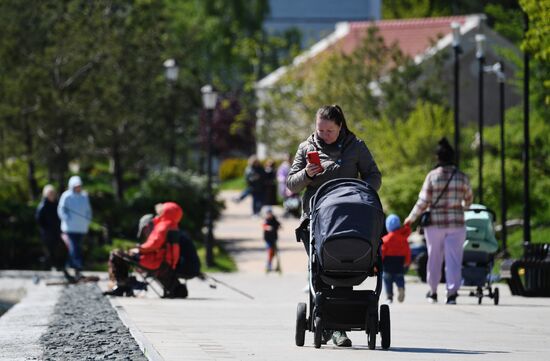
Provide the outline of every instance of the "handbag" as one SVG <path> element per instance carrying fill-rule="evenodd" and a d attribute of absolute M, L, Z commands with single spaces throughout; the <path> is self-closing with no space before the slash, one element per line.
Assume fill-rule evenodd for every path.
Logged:
<path fill-rule="evenodd" d="M 429 211 L 424 211 L 420 216 L 419 223 L 421 227 L 426 227 L 430 225 L 431 225 L 431 212 Z M 437 198 L 435 202 L 430 206 L 431 208 L 435 206 L 437 204 L 441 197 L 446 191 L 448 187 L 450 182 L 454 176 L 457 171 L 457 168 L 455 168 L 451 176 L 448 180 L 444 188 Z"/>
<path fill-rule="evenodd" d="M 431 221 L 431 215 L 430 211 L 424 211 L 420 216 L 420 218 L 419 223 L 421 227 L 426 227 L 430 225 Z"/>

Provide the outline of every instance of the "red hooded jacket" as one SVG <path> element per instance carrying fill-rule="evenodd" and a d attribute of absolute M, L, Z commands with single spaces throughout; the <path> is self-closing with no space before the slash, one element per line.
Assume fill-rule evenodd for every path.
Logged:
<path fill-rule="evenodd" d="M 179 244 L 173 245 L 165 245 L 168 231 L 173 230 L 178 230 L 178 224 L 183 216 L 183 212 L 179 205 L 173 202 L 168 202 L 163 204 L 162 213 L 153 219 L 154 227 L 146 242 L 139 247 L 140 253 L 140 259 L 139 263 L 143 266 L 150 269 L 158 269 L 165 259 L 172 268 L 175 268 L 179 259 L 179 252 L 180 254 Z"/>
<path fill-rule="evenodd" d="M 409 245 L 407 240 L 411 233 L 411 230 L 410 226 L 406 225 L 394 231 L 389 233 L 382 238 L 383 242 L 382 249 L 382 257 L 391 256 L 400 256 L 405 257 L 405 265 L 409 265 L 411 261 L 411 253 Z"/>

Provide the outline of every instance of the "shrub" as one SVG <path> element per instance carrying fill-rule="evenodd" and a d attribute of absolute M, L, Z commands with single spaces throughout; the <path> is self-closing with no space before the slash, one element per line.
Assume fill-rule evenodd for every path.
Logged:
<path fill-rule="evenodd" d="M 380 196 L 384 206 L 384 211 L 386 214 L 393 213 L 399 215 L 402 220 L 407 216 L 415 204 L 427 173 L 425 167 L 418 166 L 414 167 L 404 167 L 399 171 L 395 171 L 382 178 L 382 186 L 380 190 Z"/>
<path fill-rule="evenodd" d="M 127 211 L 134 213 L 133 219 L 134 229 L 140 216 L 146 213 L 153 213 L 155 204 L 163 202 L 172 201 L 177 203 L 183 208 L 184 216 L 180 226 L 195 236 L 201 234 L 201 229 L 205 222 L 208 202 L 207 185 L 207 180 L 206 176 L 200 176 L 190 171 L 182 171 L 176 168 L 166 168 L 160 170 L 151 172 L 146 179 L 141 182 L 139 191 L 129 201 Z M 213 214 L 214 220 L 218 218 L 223 208 L 223 202 L 215 200 L 213 209 Z M 215 199 L 218 189 L 213 189 Z"/>
<path fill-rule="evenodd" d="M 39 259 L 43 254 L 42 247 L 42 243 L 38 235 L 38 229 L 34 218 L 35 206 L 15 201 L 6 201 L 0 202 L 0 242 L 0 247 L 2 255 L 0 258 L 0 268 L 5 269 L 13 268 L 22 269 L 35 268 L 39 266 Z"/>
<path fill-rule="evenodd" d="M 246 168 L 247 164 L 247 159 L 241 158 L 228 158 L 223 161 L 220 166 L 219 171 L 219 177 L 220 181 L 224 181 L 237 178 L 242 177 Z"/>

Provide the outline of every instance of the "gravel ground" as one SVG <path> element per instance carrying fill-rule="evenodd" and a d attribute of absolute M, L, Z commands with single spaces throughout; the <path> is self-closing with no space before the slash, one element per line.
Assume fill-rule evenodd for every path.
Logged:
<path fill-rule="evenodd" d="M 55 307 L 52 321 L 47 331 L 41 338 L 41 342 L 44 348 L 43 360 L 147 360 L 139 348 L 136 342 L 119 318 L 116 312 L 95 284 L 81 284 L 67 287 L 62 291 L 58 302 Z"/>

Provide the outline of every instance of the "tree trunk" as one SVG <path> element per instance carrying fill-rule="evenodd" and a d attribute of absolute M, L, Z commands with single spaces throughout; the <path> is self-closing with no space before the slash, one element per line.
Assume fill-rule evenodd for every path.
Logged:
<path fill-rule="evenodd" d="M 35 168 L 33 146 L 33 141 L 32 132 L 29 123 L 27 119 L 25 119 L 24 122 L 25 142 L 27 161 L 28 171 L 27 178 L 29 186 L 29 195 L 31 200 L 34 201 L 37 199 L 38 191 L 38 186 L 35 175 Z"/>
<path fill-rule="evenodd" d="M 113 163 L 113 185 L 115 196 L 117 201 L 120 202 L 124 199 L 124 190 L 123 173 L 123 169 L 121 160 L 120 147 L 118 141 L 115 141 L 112 145 L 111 154 L 111 159 Z"/>
<path fill-rule="evenodd" d="M 51 160 L 50 166 L 53 173 L 52 178 L 56 181 L 59 186 L 59 193 L 62 193 L 67 188 L 66 177 L 69 169 L 68 165 L 69 161 L 69 155 L 67 152 L 65 145 L 66 131 L 62 129 L 57 133 L 55 138 L 55 142 L 53 142 L 51 150 L 54 155 Z"/>

